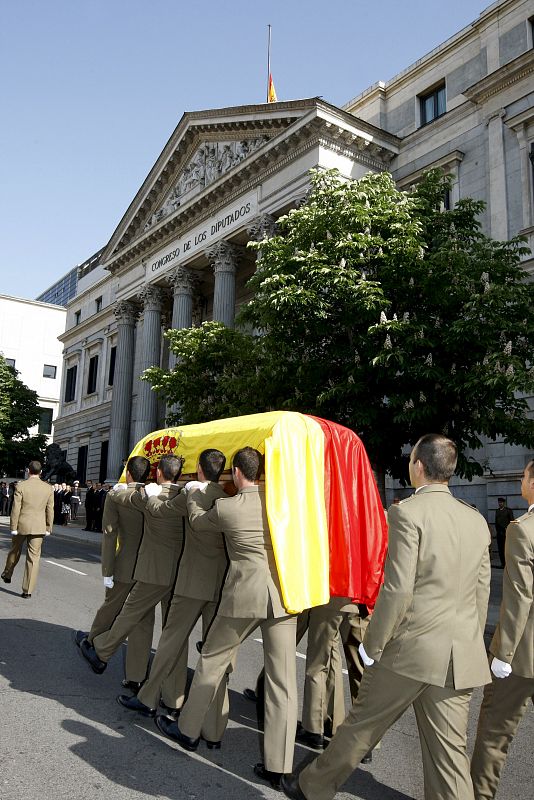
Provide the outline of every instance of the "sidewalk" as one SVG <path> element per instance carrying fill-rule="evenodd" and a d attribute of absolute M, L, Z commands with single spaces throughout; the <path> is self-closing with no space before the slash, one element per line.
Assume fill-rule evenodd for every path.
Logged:
<path fill-rule="evenodd" d="M 85 517 L 81 514 L 77 520 L 70 522 L 67 526 L 59 525 L 53 525 L 52 535 L 59 538 L 73 541 L 90 543 L 100 546 L 102 539 L 102 533 L 87 531 L 83 530 L 85 523 Z M 0 530 L 4 530 L 7 534 L 9 531 L 9 517 L 5 516 L 0 516 Z"/>

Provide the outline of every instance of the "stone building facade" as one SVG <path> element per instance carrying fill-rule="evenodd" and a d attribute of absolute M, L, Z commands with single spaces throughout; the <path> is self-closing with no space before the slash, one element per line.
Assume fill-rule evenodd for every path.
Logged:
<path fill-rule="evenodd" d="M 501 239 L 523 233 L 534 250 L 534 147 L 533 36 L 534 0 L 500 0 L 483 11 L 477 20 L 388 82 L 373 85 L 341 109 L 316 99 L 185 113 L 98 260 L 79 274 L 77 296 L 68 304 L 66 333 L 61 337 L 64 347 L 64 382 L 61 414 L 54 435 L 82 477 L 115 479 L 132 445 L 144 434 L 164 425 L 165 409 L 138 375 L 149 365 L 172 363 L 161 332 L 168 327 L 184 328 L 211 318 L 232 326 L 236 310 L 247 298 L 246 281 L 255 269 L 255 254 L 246 248 L 247 241 L 271 234 L 278 217 L 300 202 L 307 192 L 310 168 L 337 167 L 343 176 L 358 177 L 370 170 L 390 170 L 400 187 L 409 189 L 427 168 L 440 167 L 454 177 L 449 204 L 468 196 L 484 200 L 488 208 L 482 222 L 487 233 Z M 485 452 L 474 454 L 487 462 L 487 477 L 466 486 L 460 482 L 455 490 L 491 516 L 499 493 L 506 495 L 520 508 L 517 479 L 530 453 L 500 441 L 486 443 Z M 526 273 L 534 273 L 534 257 L 524 262 Z"/>

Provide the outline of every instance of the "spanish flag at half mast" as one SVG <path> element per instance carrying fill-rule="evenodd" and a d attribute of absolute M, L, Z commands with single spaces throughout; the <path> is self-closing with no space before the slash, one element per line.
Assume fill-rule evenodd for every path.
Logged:
<path fill-rule="evenodd" d="M 267 102 L 270 103 L 277 102 L 277 97 L 272 75 L 273 74 L 269 73 L 269 80 L 268 87 Z"/>

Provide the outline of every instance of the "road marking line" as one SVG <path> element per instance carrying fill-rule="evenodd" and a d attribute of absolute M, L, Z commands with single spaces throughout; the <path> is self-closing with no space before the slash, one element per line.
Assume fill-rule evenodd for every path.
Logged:
<path fill-rule="evenodd" d="M 296 656 L 303 659 L 306 659 L 306 655 L 301 653 L 300 654 L 297 650 L 296 655 Z M 254 638 L 253 641 L 263 644 L 263 640 L 259 638 Z M 343 668 L 342 670 L 342 674 L 348 675 L 348 671 L 347 670 Z"/>
<path fill-rule="evenodd" d="M 47 561 L 45 562 L 50 564 L 73 572 L 80 575 L 87 576 L 87 573 L 82 572 L 77 570 L 57 563 L 49 560 L 44 560 Z"/>

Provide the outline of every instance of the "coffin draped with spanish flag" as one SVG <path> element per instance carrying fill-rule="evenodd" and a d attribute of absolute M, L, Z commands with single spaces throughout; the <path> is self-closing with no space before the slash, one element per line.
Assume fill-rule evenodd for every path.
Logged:
<path fill-rule="evenodd" d="M 228 467 L 237 450 L 250 445 L 265 454 L 265 479 L 267 511 L 273 546 L 285 607 L 291 614 L 329 601 L 330 596 L 343 596 L 373 607 L 382 581 L 387 542 L 387 525 L 377 486 L 362 442 L 354 432 L 336 423 L 296 412 L 274 411 L 166 429 L 149 434 L 136 444 L 130 456 L 143 455 L 151 461 L 154 469 L 162 455 L 172 452 L 185 458 L 183 473 L 195 473 L 200 452 L 208 447 L 217 448 L 225 454 Z"/>

